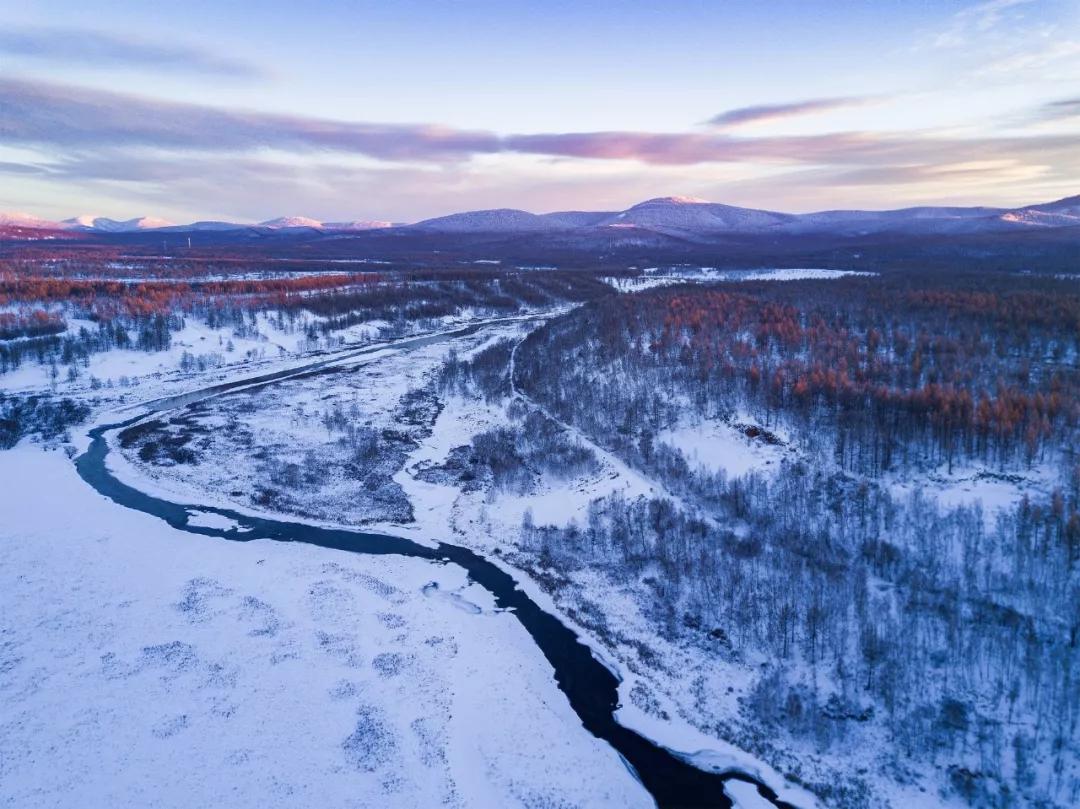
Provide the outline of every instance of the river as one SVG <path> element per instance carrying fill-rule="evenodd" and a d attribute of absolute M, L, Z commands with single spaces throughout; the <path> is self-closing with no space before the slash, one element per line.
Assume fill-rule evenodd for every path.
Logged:
<path fill-rule="evenodd" d="M 451 331 L 401 340 L 390 346 L 369 347 L 287 370 L 251 377 L 149 402 L 141 407 L 139 414 L 124 421 L 96 427 L 89 432 L 90 446 L 74 461 L 79 474 L 95 490 L 121 506 L 155 516 L 178 530 L 236 541 L 259 539 L 304 543 L 359 554 L 391 554 L 427 560 L 434 564 L 456 564 L 465 569 L 471 579 L 490 593 L 498 606 L 516 617 L 554 669 L 556 682 L 587 730 L 614 747 L 660 807 L 729 807 L 733 804 L 724 791 L 724 781 L 737 780 L 754 784 L 762 796 L 781 809 L 793 809 L 766 786 L 741 773 L 718 774 L 700 769 L 617 722 L 614 714 L 618 707 L 618 679 L 560 619 L 540 608 L 505 570 L 465 547 L 442 542 L 432 547 L 392 535 L 322 527 L 287 520 L 255 517 L 211 506 L 176 503 L 150 495 L 118 480 L 108 469 L 109 435 L 151 416 L 233 391 L 323 372 L 328 366 L 380 350 L 405 350 L 475 332 L 485 324 L 475 324 Z M 234 523 L 228 529 L 189 524 L 191 510 L 219 515 Z"/>

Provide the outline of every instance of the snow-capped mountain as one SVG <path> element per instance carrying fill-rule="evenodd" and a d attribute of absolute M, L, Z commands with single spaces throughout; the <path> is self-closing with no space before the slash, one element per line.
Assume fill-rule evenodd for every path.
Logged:
<path fill-rule="evenodd" d="M 60 223 L 20 212 L 0 212 L 0 240 L 26 242 L 31 241 L 66 240 L 74 235 L 65 230 Z"/>
<path fill-rule="evenodd" d="M 48 220 L 28 214 L 20 212 L 0 212 L 0 226 L 11 227 L 41 229 L 61 229 L 60 223 Z"/>
<path fill-rule="evenodd" d="M 696 233 L 731 231 L 757 231 L 785 224 L 793 220 L 793 215 L 755 209 L 744 208 L 708 202 L 697 198 L 675 196 L 651 199 L 635 205 L 600 222 L 602 226 L 629 226 Z"/>
<path fill-rule="evenodd" d="M 59 225 L 65 228 L 110 233 L 120 233 L 159 229 L 172 226 L 172 222 L 156 217 L 142 217 L 126 220 L 116 220 L 105 217 L 97 217 L 90 215 L 82 215 L 64 220 Z"/>
<path fill-rule="evenodd" d="M 321 229 L 324 227 L 322 222 L 311 218 L 300 216 L 285 216 L 265 221 L 259 223 L 258 226 L 271 229 L 308 228 Z"/>
<path fill-rule="evenodd" d="M 97 217 L 89 214 L 85 214 L 63 220 L 59 223 L 61 227 L 90 230 L 94 229 L 94 224 Z"/>

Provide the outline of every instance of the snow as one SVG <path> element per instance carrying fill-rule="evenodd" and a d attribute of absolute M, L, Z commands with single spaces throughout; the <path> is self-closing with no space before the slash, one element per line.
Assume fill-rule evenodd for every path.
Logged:
<path fill-rule="evenodd" d="M 648 577 L 657 573 L 646 569 L 637 581 L 616 583 L 602 571 L 582 570 L 561 571 L 566 581 L 549 597 L 529 574 L 535 561 L 519 548 L 521 520 L 529 510 L 536 525 L 585 524 L 589 502 L 621 490 L 628 500 L 639 496 L 665 496 L 664 488 L 631 468 L 572 428 L 562 425 L 571 438 L 590 445 L 600 461 L 599 471 L 568 480 L 541 479 L 535 489 L 527 494 L 459 490 L 456 486 L 422 481 L 415 476 L 421 466 L 442 463 L 453 448 L 467 444 L 475 433 L 511 423 L 505 402 L 487 402 L 467 396 L 441 395 L 443 407 L 428 435 L 422 435 L 393 478 L 411 501 L 416 520 L 413 524 L 371 523 L 371 528 L 410 537 L 418 541 L 447 540 L 476 549 L 511 571 L 537 603 L 564 616 L 603 616 L 599 630 L 563 618 L 621 678 L 619 721 L 702 767 L 749 774 L 774 788 L 783 798 L 797 806 L 814 806 L 813 797 L 786 782 L 781 773 L 797 772 L 811 780 L 823 773 L 872 773 L 873 782 L 898 805 L 924 805 L 928 797 L 919 783 L 901 787 L 875 772 L 875 751 L 885 742 L 874 727 L 867 727 L 852 748 L 823 755 L 784 737 L 761 741 L 742 720 L 740 706 L 756 684 L 761 660 L 728 659 L 710 640 L 667 640 L 657 635 L 655 616 L 647 612 Z M 329 436 L 314 417 L 310 425 L 288 420 L 297 403 L 324 409 L 337 401 L 358 404 L 361 421 L 379 430 L 400 427 L 387 418 L 403 394 L 429 380 L 452 346 L 465 358 L 498 340 L 523 334 L 520 322 L 491 324 L 476 334 L 407 351 L 389 349 L 341 362 L 355 373 L 321 376 L 266 388 L 250 400 L 256 405 L 244 421 L 256 432 L 254 446 L 277 452 L 280 445 L 300 458 L 306 449 L 326 444 Z M 685 420 L 659 433 L 655 439 L 681 451 L 690 462 L 732 475 L 770 471 L 796 449 L 781 429 L 769 427 L 786 445 L 777 445 L 747 438 L 744 428 L 757 422 L 747 413 L 736 413 L 726 420 Z M 328 654 L 310 635 L 346 635 L 354 630 L 337 618 L 326 618 L 326 627 L 305 614 L 302 594 L 322 581 L 296 573 L 299 561 L 286 571 L 277 556 L 311 552 L 256 541 L 242 546 L 249 549 L 274 548 L 263 553 L 260 574 L 271 577 L 257 587 L 246 578 L 235 579 L 211 553 L 205 574 L 188 564 L 189 578 L 208 577 L 237 593 L 258 589 L 254 597 L 291 616 L 291 626 L 307 628 L 309 637 L 296 640 L 296 646 L 305 650 L 305 661 Z M 486 621 L 498 614 L 488 594 L 453 577 L 444 567 L 435 569 L 405 560 L 376 560 L 345 557 L 381 581 L 406 582 L 412 611 L 423 612 L 423 626 L 428 626 L 427 611 L 457 616 L 429 620 Z M 147 491 L 172 493 L 184 501 L 225 506 L 248 512 L 227 501 L 224 494 L 234 489 L 251 490 L 251 470 L 243 455 L 220 455 L 201 465 L 202 472 L 187 466 L 151 469 L 113 452 L 109 460 L 124 479 Z M 910 494 L 915 487 L 938 498 L 944 506 L 978 499 L 988 511 L 1015 501 L 1026 491 L 1045 491 L 1048 484 L 1038 467 L 1017 476 L 1002 476 L 985 469 L 958 469 L 951 475 L 940 469 L 885 481 L 899 494 Z M 156 565 L 172 566 L 175 540 L 202 543 L 213 540 L 181 534 L 154 523 L 157 528 L 149 532 L 143 524 L 131 529 L 134 536 L 144 536 L 160 557 L 142 556 L 142 568 L 158 576 Z M 348 500 L 345 487 L 335 493 L 329 486 L 325 502 L 312 497 L 312 506 L 330 505 L 326 513 L 343 524 L 363 518 Z M 23 570 L 26 557 L 10 560 L 5 534 L 22 532 L 21 524 L 37 525 L 22 513 L 10 528 L 0 525 L 0 571 Z M 462 723 L 483 722 L 483 711 L 459 692 L 456 678 L 462 669 L 432 674 L 442 688 L 475 709 Z M 195 708 L 174 712 L 187 717 L 188 726 L 159 725 L 168 738 L 183 738 L 192 727 L 208 728 L 207 709 L 198 714 L 198 695 Z M 237 678 L 260 699 L 267 697 L 256 665 L 244 663 Z M 484 634 L 467 647 L 482 660 L 508 641 L 505 637 Z M 398 705 L 393 697 L 345 672 L 335 682 L 347 681 L 364 694 L 378 694 L 376 705 Z M 191 510 L 190 527 L 236 528 L 235 524 L 209 512 Z M 729 794 L 741 806 L 754 806 L 759 797 L 753 787 L 730 783 Z M 430 803 L 440 796 L 409 785 L 394 796 L 407 795 L 400 803 Z M 230 666 L 236 655 L 256 658 L 260 652 L 241 636 L 238 640 L 225 632 L 235 645 L 228 650 Z M 326 773 L 331 754 L 305 750 L 304 764 L 313 772 Z M 460 800 L 463 806 L 491 798 L 492 804 L 515 803 L 504 793 L 475 792 Z M 98 585 L 84 585 L 80 572 L 68 574 L 65 567 L 65 586 L 72 581 L 76 594 L 62 593 L 63 598 L 78 598 Z M 125 662 L 140 661 L 143 647 L 163 645 L 156 639 L 128 643 Z M 335 730 L 317 743 L 336 750 L 352 730 L 335 725 Z M 99 607 L 98 623 L 123 626 L 127 618 L 105 613 L 113 603 L 106 598 Z M 183 643 L 217 650 L 216 642 L 176 630 L 176 639 Z M 69 503 L 76 511 L 84 508 L 80 499 L 57 487 L 55 501 Z M 403 737 L 409 735 L 411 705 L 393 709 L 407 717 L 395 726 Z M 399 648 L 364 638 L 375 646 L 370 659 L 382 654 L 402 654 Z M 350 782 L 345 787 L 371 802 L 378 802 L 370 785 L 357 787 Z M 517 659 L 532 660 L 524 650 L 516 649 L 499 662 L 512 667 Z M 117 722 L 137 723 L 138 719 L 107 703 Z M 304 709 L 322 714 L 336 710 L 336 704 L 312 703 Z M 217 414 L 204 423 L 213 428 L 227 411 L 229 397 L 224 398 Z M 456 632 L 475 633 L 472 623 L 458 624 L 446 632 L 456 638 Z M 478 765 L 470 747 L 468 762 L 485 773 L 493 772 L 490 764 Z M 277 693 L 291 689 L 293 681 L 281 683 L 268 676 Z M 301 792 L 305 803 L 324 798 L 326 793 Z M 418 683 L 408 682 L 416 693 L 427 694 L 427 679 Z M 195 763 L 211 770 L 215 763 L 195 753 Z M 774 768 L 742 750 L 740 745 L 769 759 Z M 183 602 L 183 595 L 161 596 L 166 604 Z M 46 543 L 68 538 L 69 530 L 45 538 Z M 243 732 L 260 736 L 262 727 L 248 724 Z M 328 784 L 304 789 L 337 789 L 334 775 Z M 402 641 L 416 658 L 414 638 Z M 302 724 L 298 707 L 287 719 Z M 0 475 L 10 470 L 0 452 Z M 644 664 L 640 649 L 649 649 L 651 662 Z M 456 779 L 459 759 L 448 758 Z M 5 596 L 0 593 L 0 613 L 7 613 Z M 455 704 L 451 725 L 457 722 L 461 709 Z M 88 512 L 89 525 L 98 526 L 98 517 Z M 4 732 L 0 732 L 0 762 L 3 758 Z M 160 586 L 167 587 L 174 577 L 169 573 Z M 84 575 L 100 573 L 101 562 Z M 276 360 L 277 368 L 297 360 Z M 53 525 L 59 518 L 51 514 L 45 525 Z M 51 705 L 34 706 L 44 712 L 54 709 Z M 5 628 L 0 644 L 12 637 Z M 0 573 L 0 589 L 6 588 L 4 573 Z M 541 696 L 549 683 L 538 684 Z M 369 612 L 375 608 L 366 602 L 361 606 Z M 550 733 L 566 733 L 553 725 Z M 154 539 L 159 530 L 169 536 Z M 7 495 L 0 493 L 0 509 Z M 393 806 L 398 797 L 385 799 Z M 266 569 L 272 555 L 275 564 Z M 129 631 L 144 631 L 137 625 Z M 264 786 L 254 781 L 256 791 Z"/>
<path fill-rule="evenodd" d="M 62 227 L 59 223 L 21 212 L 0 212 L 0 226 L 6 226 L 41 229 L 58 229 Z"/>
<path fill-rule="evenodd" d="M 751 472 L 768 472 L 776 469 L 785 454 L 784 448 L 768 444 L 761 440 L 748 438 L 743 430 L 733 424 L 720 421 L 698 421 L 685 423 L 658 433 L 655 439 L 680 451 L 692 468 L 696 465 L 703 466 L 712 472 L 725 471 L 729 477 L 741 476 Z"/>
<path fill-rule="evenodd" d="M 75 228 L 79 228 L 92 229 L 97 218 L 94 214 L 82 214 L 63 220 L 59 224 L 62 226 L 67 226 Z"/>
<path fill-rule="evenodd" d="M 304 334 L 300 331 L 290 334 L 277 330 L 265 315 L 260 315 L 258 335 L 237 337 L 232 328 L 214 329 L 192 317 L 186 319 L 184 328 L 173 333 L 170 348 L 163 351 L 149 352 L 131 349 L 119 349 L 90 355 L 88 366 L 83 369 L 79 379 L 69 383 L 63 370 L 57 384 L 58 393 L 68 394 L 87 387 L 89 377 L 96 377 L 103 382 L 119 382 L 122 377 L 135 378 L 178 373 L 183 354 L 187 352 L 195 357 L 204 356 L 213 364 L 227 365 L 240 364 L 250 359 L 287 353 L 299 353 L 303 348 Z M 46 388 L 50 384 L 48 367 L 29 360 L 0 377 L 0 385 L 11 391 Z M 70 324 L 70 330 L 87 323 L 77 321 Z M 230 341 L 234 350 L 227 351 Z M 98 324 L 89 324 L 95 331 Z"/>
<path fill-rule="evenodd" d="M 621 708 L 615 713 L 620 725 L 634 730 L 675 753 L 683 759 L 702 769 L 722 773 L 741 773 L 769 786 L 780 799 L 802 809 L 818 809 L 820 803 L 812 794 L 787 780 L 773 768 L 733 745 L 704 733 L 680 717 L 669 712 L 666 718 L 662 719 L 641 709 L 634 701 L 633 686 L 642 682 L 636 676 L 624 673 L 625 678 L 620 686 Z M 753 808 L 774 809 L 773 804 L 762 798 L 754 785 L 732 780 L 725 783 L 725 792 L 734 799 L 736 795 L 744 798 L 743 786 L 750 789 L 745 795 L 747 802 L 751 793 L 758 803 L 748 802 L 742 805 Z M 732 792 L 732 784 L 741 785 Z"/>
<path fill-rule="evenodd" d="M 755 231 L 777 226 L 787 221 L 791 215 L 712 203 L 688 197 L 664 197 L 644 201 L 601 222 L 600 225 L 627 225 L 664 231 L 669 230 L 684 232 Z"/>
<path fill-rule="evenodd" d="M 476 334 L 404 350 L 382 349 L 336 363 L 355 372 L 286 381 L 259 390 L 252 401 L 258 404 L 251 413 L 244 409 L 246 397 L 225 397 L 218 403 L 214 417 L 204 423 L 213 430 L 213 446 L 198 464 L 163 467 L 135 463 L 121 451 L 109 455 L 109 466 L 122 478 L 187 502 L 200 497 L 204 503 L 261 513 L 249 503 L 232 501 L 213 494 L 240 490 L 252 494 L 268 481 L 259 477 L 259 465 L 251 460 L 251 447 L 234 441 L 223 428 L 233 416 L 252 433 L 255 444 L 279 459 L 303 463 L 307 451 L 324 452 L 330 439 L 319 414 L 336 406 L 356 414 L 349 418 L 379 431 L 405 429 L 392 418 L 401 396 L 422 385 L 441 365 L 452 347 L 464 358 L 496 340 L 519 332 L 521 322 L 494 323 Z M 324 480 L 305 502 L 306 516 L 327 525 L 355 525 L 362 522 L 403 532 L 396 523 L 374 522 L 368 503 L 357 498 L 358 481 L 347 477 Z M 423 499 L 417 503 L 417 522 L 404 528 L 409 534 L 427 531 L 426 537 L 445 535 L 447 515 Z M 457 442 L 442 448 L 442 458 L 454 446 L 468 443 L 473 433 L 463 431 L 467 424 L 479 431 L 483 422 L 475 419 L 439 440 Z M 412 481 L 422 489 L 430 484 Z M 438 503 L 438 489 L 431 489 Z"/>
<path fill-rule="evenodd" d="M 600 279 L 622 293 L 628 293 L 684 283 L 686 279 L 669 277 L 642 277 L 607 277 Z"/>
<path fill-rule="evenodd" d="M 448 529 L 474 546 L 490 549 L 506 545 L 508 537 L 517 537 L 526 511 L 531 511 L 535 524 L 564 526 L 574 519 L 583 524 L 590 501 L 620 490 L 629 499 L 655 491 L 648 481 L 618 461 L 599 455 L 600 467 L 596 474 L 565 481 L 541 480 L 536 491 L 521 495 L 505 492 L 463 492 L 453 485 L 427 482 L 414 477 L 417 470 L 427 464 L 443 462 L 452 448 L 467 444 L 476 433 L 510 424 L 504 407 L 454 395 L 448 398 L 427 439 L 409 457 L 395 478 L 413 504 L 416 523 L 412 525 L 395 527 L 427 537 L 445 535 Z"/>
<path fill-rule="evenodd" d="M 776 281 L 813 280 L 830 280 L 850 276 L 872 276 L 877 273 L 830 269 L 810 268 L 785 268 L 754 271 L 739 275 L 736 280 L 749 281 L 767 280 Z"/>
<path fill-rule="evenodd" d="M 419 541 L 448 540 L 467 545 L 499 561 L 500 553 L 514 556 L 524 513 L 531 510 L 535 525 L 585 524 L 589 502 L 620 490 L 627 499 L 670 494 L 596 445 L 592 445 L 601 466 L 595 472 L 568 480 L 542 479 L 531 493 L 463 491 L 452 485 L 427 482 L 415 476 L 420 467 L 444 461 L 452 449 L 468 443 L 475 433 L 511 422 L 503 402 L 489 404 L 475 397 L 444 396 L 444 405 L 429 434 L 420 440 L 394 477 L 413 505 L 414 523 L 374 522 L 367 528 L 412 537 Z M 362 418 L 380 426 L 380 414 L 388 414 L 408 387 L 418 385 L 453 346 L 464 359 L 508 335 L 519 333 L 518 324 L 501 324 L 446 344 L 434 344 L 406 353 L 385 353 L 357 365 L 357 371 L 339 379 L 314 378 L 262 390 L 247 425 L 256 431 L 256 446 L 273 448 L 287 440 L 289 452 L 299 454 L 328 440 L 325 430 L 281 421 L 297 402 L 317 400 L 324 406 L 343 396 L 359 404 Z M 678 705 L 694 705 L 693 698 L 680 687 L 677 704 L 666 697 L 652 677 L 640 677 L 620 661 L 625 650 L 608 648 L 581 631 L 584 640 L 621 676 L 619 720 L 703 766 L 752 774 L 786 795 L 793 787 L 778 773 L 755 758 L 689 724 Z M 122 479 L 144 490 L 189 502 L 197 496 L 209 504 L 236 507 L 224 499 L 208 502 L 204 493 L 252 489 L 252 483 L 230 454 L 200 465 L 151 469 L 115 452 L 110 455 L 110 465 Z M 584 571 L 574 577 L 584 584 L 590 599 L 597 591 L 604 592 L 604 612 L 621 633 L 660 651 L 660 658 L 685 671 L 707 672 L 718 689 L 740 684 L 737 694 L 745 693 L 749 681 L 743 668 L 707 659 L 692 659 L 670 645 L 657 643 L 653 621 L 639 613 L 639 606 L 630 594 L 614 594 L 607 579 Z M 438 583 L 421 588 L 425 595 L 469 614 L 492 609 L 482 593 L 467 595 Z M 330 498 L 328 509 L 316 509 L 325 492 L 305 504 L 344 523 L 358 519 L 343 489 L 340 503 Z M 663 720 L 636 707 L 633 693 L 640 686 L 668 704 Z M 510 569 L 533 599 L 546 608 L 555 609 L 552 600 L 519 569 Z M 803 795 L 794 805 L 813 807 L 812 798 Z M 734 706 L 735 696 L 718 704 Z M 248 506 L 237 509 L 248 514 L 252 509 Z"/>
<path fill-rule="evenodd" d="M 318 317 L 298 320 L 295 328 L 282 330 L 273 317 L 259 312 L 254 330 L 239 338 L 231 326 L 215 330 L 192 316 L 185 319 L 185 328 L 173 334 L 170 348 L 163 351 L 114 350 L 93 354 L 77 379 L 69 380 L 63 367 L 54 387 L 50 385 L 49 367 L 29 359 L 13 371 L 0 375 L 0 390 L 16 392 L 50 390 L 62 396 L 78 395 L 91 397 L 97 404 L 126 402 L 132 399 L 143 401 L 189 388 L 196 376 L 203 385 L 246 374 L 303 364 L 305 357 L 325 357 L 327 350 L 346 355 L 359 347 L 372 345 L 391 324 L 384 320 L 370 320 L 335 331 L 328 340 L 309 342 L 303 332 L 308 321 L 318 322 Z M 467 308 L 440 320 L 447 331 L 477 321 L 477 313 Z M 203 371 L 180 369 L 185 351 L 197 359 L 202 357 L 208 367 Z M 68 322 L 70 332 L 83 325 L 96 330 L 97 324 L 75 319 Z M 490 318 L 490 322 L 509 322 L 529 318 L 533 315 Z M 428 334 L 431 327 L 419 324 L 415 333 Z M 96 378 L 104 385 L 94 390 L 91 378 Z M 234 350 L 228 351 L 230 341 Z"/>
<path fill-rule="evenodd" d="M 1014 507 L 1026 496 L 1036 499 L 1047 497 L 1057 484 L 1053 464 L 1048 463 L 1006 473 L 998 472 L 978 465 L 958 467 L 949 472 L 947 466 L 916 476 L 891 475 L 887 480 L 890 491 L 899 497 L 907 497 L 916 493 L 936 501 L 940 507 L 950 508 L 980 505 L 988 525 L 992 525 L 1000 511 Z"/>
<path fill-rule="evenodd" d="M 237 522 L 229 518 L 219 514 L 211 512 L 204 512 L 196 510 L 189 510 L 189 517 L 187 521 L 187 526 L 209 528 L 213 529 L 224 530 L 243 531 L 248 529 L 241 528 Z"/>
<path fill-rule="evenodd" d="M 709 200 L 691 196 L 677 195 L 672 196 L 653 198 L 638 204 L 641 205 L 706 205 L 711 204 Z"/>
<path fill-rule="evenodd" d="M 733 809 L 772 809 L 773 805 L 761 796 L 755 785 L 743 781 L 731 780 L 725 783 L 725 793 L 734 802 Z"/>
<path fill-rule="evenodd" d="M 631 291 L 678 283 L 723 281 L 728 282 L 759 281 L 830 280 L 851 276 L 875 276 L 873 272 L 819 268 L 773 268 L 722 270 L 715 267 L 697 267 L 681 265 L 666 268 L 652 267 L 643 270 L 643 276 L 636 278 L 613 278 L 603 279 L 622 291 Z"/>
<path fill-rule="evenodd" d="M 330 222 L 326 222 L 321 225 L 326 229 L 331 230 L 361 231 L 390 228 L 395 226 L 393 222 L 385 220 L 352 220 L 354 221 Z"/>
<path fill-rule="evenodd" d="M 323 227 L 323 223 L 318 220 L 300 216 L 284 216 L 274 219 L 260 222 L 258 226 L 273 229 L 300 228 L 314 228 L 319 229 Z"/>
<path fill-rule="evenodd" d="M 90 230 L 107 233 L 119 233 L 163 228 L 173 226 L 172 222 L 156 217 L 139 217 L 127 220 L 118 220 L 90 215 L 81 215 L 70 219 L 63 220 L 59 226 L 73 229 Z"/>
<path fill-rule="evenodd" d="M 550 667 L 511 615 L 492 609 L 490 599 L 457 567 L 394 557 L 365 557 L 303 545 L 262 540 L 240 543 L 181 533 L 151 517 L 123 509 L 91 492 L 61 453 L 23 446 L 0 454 L 0 478 L 17 483 L 0 489 L 0 648 L 6 673 L 1 683 L 0 751 L 6 800 L 23 808 L 67 805 L 264 807 L 268 805 L 397 806 L 652 805 L 647 795 L 611 749 L 584 731 L 552 679 Z"/>

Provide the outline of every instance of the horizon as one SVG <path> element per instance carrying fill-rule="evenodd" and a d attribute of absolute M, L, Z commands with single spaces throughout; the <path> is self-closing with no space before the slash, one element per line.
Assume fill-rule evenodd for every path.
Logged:
<path fill-rule="evenodd" d="M 472 1 L 447 7 L 415 1 L 387 9 L 371 2 L 296 12 L 292 5 L 271 1 L 252 17 L 243 5 L 191 2 L 171 11 L 167 33 L 154 11 L 129 2 L 92 10 L 65 0 L 51 8 L 11 7 L 0 40 L 0 176 L 0 208 L 58 220 L 86 211 L 120 221 L 145 214 L 178 222 L 209 220 L 261 222 L 290 210 L 321 221 L 364 219 L 413 222 L 461 211 L 506 208 L 530 211 L 622 210 L 649 198 L 683 194 L 743 207 L 797 213 L 839 209 L 886 210 L 927 205 L 1013 208 L 1071 196 L 1080 180 L 1080 7 L 1066 0 L 987 0 L 946 6 L 901 3 L 812 5 L 731 3 L 717 9 L 686 0 L 662 10 L 600 2 L 585 8 L 558 2 L 541 13 L 525 4 Z"/>
<path fill-rule="evenodd" d="M 721 201 L 681 197 L 681 195 L 664 195 L 638 201 L 621 209 L 593 210 L 583 208 L 533 211 L 523 208 L 498 207 L 494 208 L 446 211 L 423 219 L 407 221 L 393 221 L 376 217 L 356 217 L 346 214 L 338 218 L 317 219 L 300 212 L 282 213 L 259 220 L 217 220 L 201 217 L 187 221 L 170 221 L 158 227 L 179 227 L 204 222 L 221 222 L 251 227 L 259 226 L 287 219 L 312 219 L 322 225 L 362 222 L 385 223 L 387 227 L 409 226 L 433 219 L 438 219 L 460 214 L 502 210 L 522 212 L 538 216 L 575 212 L 600 213 L 616 213 L 652 202 L 668 200 L 689 200 L 689 204 L 723 205 L 729 207 L 749 209 L 749 206 L 741 206 Z M 133 215 L 109 216 L 87 213 L 77 214 L 57 219 L 50 219 L 27 210 L 0 210 L 0 216 L 27 216 L 35 219 L 62 224 L 76 224 L 76 220 L 87 218 L 93 219 L 102 218 L 117 222 L 131 222 L 143 219 L 161 219 L 155 212 L 147 211 Z M 849 209 L 873 213 L 885 213 L 923 207 L 964 207 L 1006 211 L 1052 204 L 1080 197 L 1078 192 L 1051 200 L 1038 200 L 1011 206 L 998 206 L 975 204 L 960 206 L 909 205 L 893 208 L 871 208 Z M 767 210 L 772 213 L 802 215 L 847 210 L 838 208 L 794 212 L 796 211 Z"/>

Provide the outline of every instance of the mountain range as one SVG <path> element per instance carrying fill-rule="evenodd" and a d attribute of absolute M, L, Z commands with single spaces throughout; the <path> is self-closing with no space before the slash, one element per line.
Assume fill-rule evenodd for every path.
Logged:
<path fill-rule="evenodd" d="M 844 236 L 860 236 L 883 233 L 944 235 L 1012 232 L 1039 229 L 1080 227 L 1080 195 L 1051 202 L 1015 208 L 967 207 L 916 207 L 882 211 L 834 210 L 802 214 L 794 214 L 725 205 L 687 197 L 664 197 L 647 200 L 621 211 L 567 211 L 539 214 L 511 208 L 462 212 L 409 224 L 384 221 L 355 221 L 325 222 L 301 216 L 281 217 L 254 224 L 220 221 L 202 221 L 178 225 L 152 216 L 121 220 L 86 215 L 53 222 L 24 214 L 0 214 L 0 237 L 15 239 L 41 238 L 40 231 L 51 231 L 55 237 L 94 234 L 213 232 L 247 231 L 256 236 L 263 234 L 315 233 L 344 234 L 379 230 L 415 234 L 456 234 L 596 236 L 620 238 L 657 235 L 692 241 L 710 241 L 727 236 L 826 234 Z"/>

